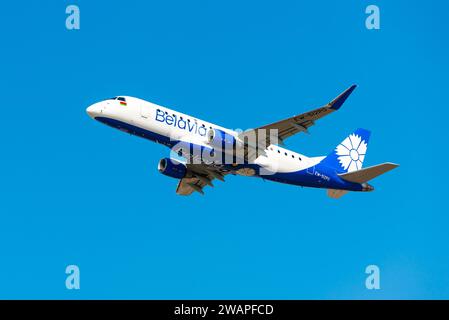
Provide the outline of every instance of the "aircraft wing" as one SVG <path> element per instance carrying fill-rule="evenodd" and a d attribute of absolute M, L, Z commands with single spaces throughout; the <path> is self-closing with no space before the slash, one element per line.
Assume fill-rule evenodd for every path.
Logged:
<path fill-rule="evenodd" d="M 320 108 L 301 114 L 264 126 L 254 129 L 256 133 L 261 129 L 266 130 L 267 146 L 270 145 L 270 129 L 278 129 L 278 144 L 282 144 L 285 139 L 300 132 L 304 132 L 308 133 L 308 128 L 314 125 L 315 121 L 339 109 L 356 87 L 356 85 L 352 85 L 337 97 L 326 105 Z"/>
<path fill-rule="evenodd" d="M 199 194 L 204 194 L 203 188 L 208 185 L 213 187 L 212 181 L 215 179 L 220 179 L 218 180 L 224 181 L 224 176 L 230 172 L 217 166 L 210 165 L 206 164 L 186 164 L 188 172 L 187 176 L 179 181 L 177 188 L 176 193 L 180 195 L 190 195 L 195 191 L 201 193 Z"/>

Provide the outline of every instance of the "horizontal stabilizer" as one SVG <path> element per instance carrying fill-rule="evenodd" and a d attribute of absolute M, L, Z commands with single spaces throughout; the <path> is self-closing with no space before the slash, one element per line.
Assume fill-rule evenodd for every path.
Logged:
<path fill-rule="evenodd" d="M 378 165 L 359 170 L 347 173 L 339 174 L 341 178 L 347 181 L 357 183 L 362 183 L 367 182 L 374 178 L 391 170 L 399 166 L 398 164 L 390 163 L 384 163 L 379 165 Z"/>
<path fill-rule="evenodd" d="M 329 189 L 328 188 L 327 195 L 331 198 L 338 199 L 350 191 L 345 190 Z"/>

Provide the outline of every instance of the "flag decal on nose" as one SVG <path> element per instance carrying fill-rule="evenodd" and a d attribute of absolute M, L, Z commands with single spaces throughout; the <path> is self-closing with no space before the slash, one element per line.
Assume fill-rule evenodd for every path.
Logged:
<path fill-rule="evenodd" d="M 127 106 L 127 103 L 125 98 L 123 97 L 118 97 L 117 100 L 119 100 L 120 104 L 120 105 L 125 106 Z"/>

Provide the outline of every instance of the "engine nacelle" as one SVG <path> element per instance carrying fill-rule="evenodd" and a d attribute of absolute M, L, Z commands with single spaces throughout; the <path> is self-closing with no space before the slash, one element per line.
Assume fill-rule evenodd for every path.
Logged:
<path fill-rule="evenodd" d="M 184 164 L 172 159 L 166 158 L 164 158 L 159 161 L 158 166 L 158 171 L 163 174 L 170 177 L 178 179 L 181 179 L 185 177 L 187 172 L 187 168 Z"/>
<path fill-rule="evenodd" d="M 221 130 L 217 129 L 209 129 L 207 133 L 207 143 L 213 147 L 214 148 L 221 150 L 233 150 L 234 144 L 235 146 L 238 142 L 235 137 Z"/>

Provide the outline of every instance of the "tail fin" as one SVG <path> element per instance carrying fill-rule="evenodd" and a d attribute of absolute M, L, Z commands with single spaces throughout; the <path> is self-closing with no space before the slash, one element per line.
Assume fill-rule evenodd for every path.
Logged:
<path fill-rule="evenodd" d="M 356 171 L 361 169 L 366 155 L 370 135 L 370 131 L 359 128 L 352 133 L 335 148 L 322 162 L 324 164 L 335 169 L 338 174 Z"/>

